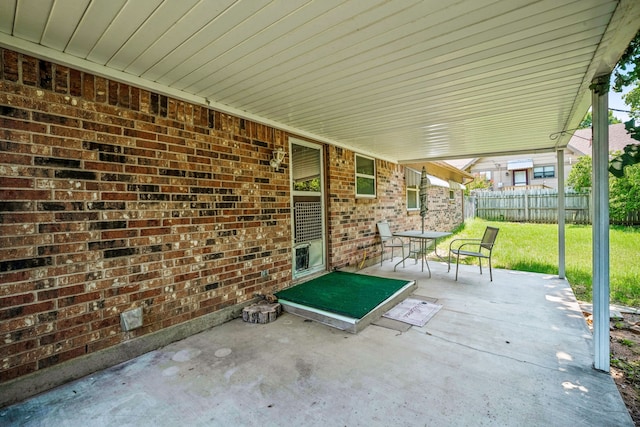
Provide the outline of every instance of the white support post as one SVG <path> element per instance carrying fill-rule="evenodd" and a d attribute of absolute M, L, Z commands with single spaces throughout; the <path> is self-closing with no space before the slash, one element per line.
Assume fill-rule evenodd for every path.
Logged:
<path fill-rule="evenodd" d="M 557 170 L 558 202 L 557 206 L 558 216 L 558 275 L 560 279 L 565 279 L 565 245 L 566 241 L 565 234 L 565 219 L 566 215 L 565 210 L 565 195 L 564 162 L 564 149 L 559 149 L 557 152 Z"/>
<path fill-rule="evenodd" d="M 609 221 L 608 162 L 608 101 L 609 75 L 594 78 L 592 86 L 593 141 L 592 145 L 593 155 L 592 187 L 593 191 L 593 237 L 592 241 L 593 267 L 593 317 L 594 339 L 594 368 L 606 372 L 610 371 L 610 318 L 609 307 L 610 297 L 609 292 L 610 288 L 609 281 L 610 276 L 609 265 Z"/>

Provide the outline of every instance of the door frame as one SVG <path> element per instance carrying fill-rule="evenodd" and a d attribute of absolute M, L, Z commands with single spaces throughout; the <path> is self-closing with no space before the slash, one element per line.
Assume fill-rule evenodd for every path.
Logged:
<path fill-rule="evenodd" d="M 311 142 L 292 137 L 289 137 L 288 141 L 289 145 L 290 161 L 290 199 L 291 219 L 292 277 L 293 281 L 320 272 L 327 271 L 328 259 L 327 249 L 328 245 L 326 219 L 327 218 L 326 205 L 325 166 L 324 161 L 325 145 Z M 320 264 L 311 266 L 304 270 L 300 271 L 296 270 L 297 263 L 296 258 L 297 247 L 295 239 L 296 237 L 295 202 L 296 197 L 319 197 L 320 198 L 321 214 L 320 222 L 322 239 L 321 248 L 316 248 L 317 254 L 321 256 L 322 260 Z M 293 153 L 294 145 L 300 146 L 316 150 L 318 151 L 319 160 L 320 195 L 314 192 L 298 191 L 294 190 L 294 170 L 295 166 Z"/>

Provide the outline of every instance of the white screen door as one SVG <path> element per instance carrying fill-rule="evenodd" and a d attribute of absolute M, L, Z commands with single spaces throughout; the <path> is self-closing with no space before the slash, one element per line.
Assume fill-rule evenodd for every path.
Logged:
<path fill-rule="evenodd" d="M 292 225 L 293 229 L 293 280 L 316 272 L 326 270 L 326 255 L 324 197 L 323 160 L 323 146 L 291 138 L 290 140 L 292 201 L 293 217 Z"/>

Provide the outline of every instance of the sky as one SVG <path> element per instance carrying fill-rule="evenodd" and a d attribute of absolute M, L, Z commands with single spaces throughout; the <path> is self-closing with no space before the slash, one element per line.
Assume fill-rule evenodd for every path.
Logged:
<path fill-rule="evenodd" d="M 624 87 L 622 93 L 619 93 L 611 91 L 609 93 L 609 108 L 613 109 L 622 110 L 629 110 L 629 106 L 626 105 L 622 99 L 622 96 L 628 92 L 632 88 L 628 87 Z M 617 111 L 613 111 L 613 116 L 619 118 L 622 122 L 626 122 L 630 119 L 628 114 L 621 112 Z"/>
<path fill-rule="evenodd" d="M 608 102 L 611 109 L 624 110 L 628 111 L 630 107 L 624 103 L 621 97 L 637 86 L 634 84 L 630 86 L 624 86 L 621 93 L 617 93 L 610 90 Z M 622 121 L 623 123 L 630 120 L 629 114 L 617 111 L 613 111 L 613 115 Z M 611 72 L 610 86 L 613 86 L 615 72 Z M 632 65 L 628 65 L 627 72 L 631 72 L 635 66 Z"/>

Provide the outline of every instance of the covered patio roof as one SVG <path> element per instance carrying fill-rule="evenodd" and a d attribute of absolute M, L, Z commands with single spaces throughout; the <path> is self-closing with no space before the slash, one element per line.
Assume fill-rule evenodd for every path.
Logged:
<path fill-rule="evenodd" d="M 328 142 L 398 163 L 490 155 L 495 153 L 552 150 L 567 145 L 569 134 L 552 141 L 548 135 L 576 127 L 591 104 L 589 86 L 595 76 L 609 73 L 640 26 L 640 2 L 633 0 L 521 0 L 399 1 L 219 0 L 214 2 L 195 0 L 109 0 L 11 0 L 0 3 L 0 45 L 39 57 L 205 105 L 321 141 Z"/>

